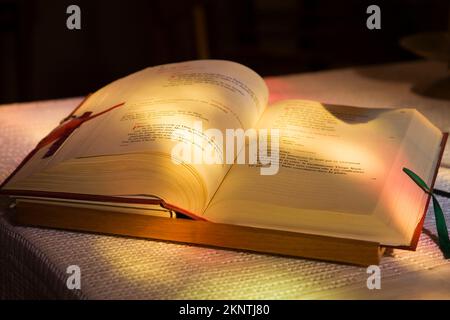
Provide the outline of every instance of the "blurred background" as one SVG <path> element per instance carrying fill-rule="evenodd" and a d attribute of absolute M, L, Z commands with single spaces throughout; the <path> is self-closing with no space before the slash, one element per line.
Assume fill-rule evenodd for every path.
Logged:
<path fill-rule="evenodd" d="M 92 0 L 0 0 L 0 103 L 36 100 L 85 95 L 118 78 L 146 67 L 165 63 L 203 58 L 229 59 L 245 64 L 264 76 L 303 72 L 365 64 L 375 64 L 414 59 L 418 58 L 399 46 L 399 38 L 418 32 L 449 30 L 449 0 L 402 0 L 380 1 L 348 0 L 344 1 L 328 0 L 164 0 L 157 1 L 131 0 L 124 1 Z M 81 30 L 67 30 L 66 25 L 66 7 L 76 3 L 81 9 Z M 381 30 L 366 29 L 367 7 L 375 3 L 381 7 Z"/>

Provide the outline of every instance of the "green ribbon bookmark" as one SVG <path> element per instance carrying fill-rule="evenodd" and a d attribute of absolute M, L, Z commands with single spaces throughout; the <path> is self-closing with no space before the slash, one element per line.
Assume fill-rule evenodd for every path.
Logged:
<path fill-rule="evenodd" d="M 443 211 L 438 201 L 433 192 L 427 185 L 419 176 L 409 169 L 403 167 L 403 170 L 423 191 L 428 194 L 432 197 L 434 213 L 435 216 L 437 232 L 438 232 L 439 246 L 444 255 L 446 259 L 450 259 L 450 241 Z"/>

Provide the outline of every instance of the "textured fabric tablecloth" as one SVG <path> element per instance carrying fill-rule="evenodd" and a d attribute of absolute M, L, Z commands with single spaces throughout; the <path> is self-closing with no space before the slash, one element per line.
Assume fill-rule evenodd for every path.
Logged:
<path fill-rule="evenodd" d="M 235 251 L 214 249 L 156 241 L 14 226 L 10 224 L 3 211 L 0 211 L 0 298 L 139 299 L 290 299 L 313 298 L 450 298 L 450 262 L 443 259 L 436 243 L 436 231 L 432 211 L 428 212 L 423 232 L 416 252 L 394 250 L 386 254 L 381 263 L 381 290 L 368 290 L 366 286 L 367 274 L 365 268 L 322 262 Z M 356 68 L 271 78 L 266 79 L 271 91 L 271 101 L 293 97 L 317 100 L 330 103 L 376 107 L 415 107 L 443 130 L 450 131 L 450 92 L 444 81 L 448 74 L 443 64 L 420 61 L 362 68 Z M 0 106 L 0 181 L 6 178 L 40 139 L 47 133 L 80 102 L 81 98 Z M 438 175 L 437 188 L 450 190 L 450 151 L 448 146 Z M 67 275 L 66 270 L 69 265 L 78 265 L 81 269 L 81 290 L 69 290 L 66 286 Z M 441 202 L 450 225 L 450 199 L 439 197 Z"/>

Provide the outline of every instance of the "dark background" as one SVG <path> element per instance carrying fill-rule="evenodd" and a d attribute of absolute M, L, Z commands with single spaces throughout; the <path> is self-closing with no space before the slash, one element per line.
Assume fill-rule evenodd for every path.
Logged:
<path fill-rule="evenodd" d="M 0 0 L 0 103 L 54 98 L 81 95 L 91 92 L 120 77 L 149 66 L 166 63 L 201 58 L 215 58 L 235 60 L 249 66 L 262 75 L 273 75 L 342 67 L 360 64 L 372 64 L 414 59 L 413 55 L 399 47 L 398 41 L 403 36 L 424 31 L 446 30 L 448 26 L 449 0 L 410 0 L 374 1 L 350 0 L 345 1 L 287 0 L 196 0 L 177 1 L 173 0 L 149 1 L 129 0 L 125 1 L 89 0 Z M 66 25 L 66 7 L 74 3 L 81 7 L 82 30 L 67 30 Z M 381 7 L 381 30 L 367 30 L 366 25 L 366 7 L 374 3 Z"/>

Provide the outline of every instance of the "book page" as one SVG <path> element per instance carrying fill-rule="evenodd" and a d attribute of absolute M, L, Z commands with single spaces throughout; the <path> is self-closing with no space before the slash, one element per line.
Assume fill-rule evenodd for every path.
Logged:
<path fill-rule="evenodd" d="M 436 157 L 441 136 L 440 132 L 432 126 L 420 128 L 427 139 L 420 139 L 420 152 L 416 150 L 413 157 L 398 157 L 405 148 L 405 140 L 411 141 L 413 132 L 409 130 L 412 123 L 421 123 L 414 109 L 373 109 L 328 105 L 310 101 L 287 100 L 268 107 L 258 125 L 258 129 L 280 129 L 279 170 L 276 175 L 261 175 L 258 166 L 240 165 L 233 166 L 205 213 L 205 217 L 212 221 L 335 236 L 343 236 L 358 239 L 396 243 L 402 242 L 406 233 L 399 232 L 400 226 L 396 225 L 388 229 L 390 223 L 398 224 L 400 220 L 391 217 L 398 212 L 393 209 L 398 203 L 392 196 L 401 185 L 408 182 L 400 167 L 408 159 L 420 159 L 420 163 L 429 163 L 425 166 L 415 163 L 409 163 L 418 173 L 428 179 L 433 169 L 433 161 Z M 412 186 L 409 200 L 421 199 L 420 190 L 416 192 Z M 417 221 L 418 212 L 411 212 L 411 220 Z M 394 169 L 396 182 L 392 179 Z"/>
<path fill-rule="evenodd" d="M 145 69 L 110 84 L 91 95 L 75 113 L 77 117 L 88 111 L 95 115 L 121 103 L 123 105 L 85 122 L 65 141 L 63 145 L 52 158 L 42 161 L 38 170 L 47 174 L 46 179 L 51 179 L 51 173 L 64 174 L 67 184 L 82 180 L 80 176 L 69 178 L 66 171 L 70 168 L 61 168 L 62 163 L 70 163 L 74 174 L 90 163 L 97 173 L 103 169 L 95 158 L 109 157 L 109 163 L 120 164 L 119 157 L 132 154 L 137 155 L 132 160 L 127 156 L 128 161 L 136 161 L 140 167 L 145 166 L 142 159 L 148 159 L 148 168 L 164 170 L 168 179 L 172 179 L 166 171 L 178 172 L 181 176 L 185 170 L 185 178 L 178 181 L 198 181 L 197 197 L 202 196 L 205 205 L 209 201 L 230 168 L 230 163 L 205 164 L 204 158 L 178 163 L 173 159 L 174 147 L 183 142 L 190 145 L 193 156 L 209 148 L 223 158 L 220 142 L 212 140 L 204 133 L 209 129 L 224 131 L 228 128 L 240 128 L 245 129 L 254 126 L 265 108 L 268 100 L 268 91 L 263 79 L 250 69 L 234 62 L 215 60 L 200 60 L 165 65 Z M 142 185 L 146 186 L 145 191 L 150 194 L 168 197 L 168 191 L 161 191 L 170 185 L 172 189 L 172 182 L 167 182 L 165 187 L 161 176 L 157 186 L 149 187 L 151 182 L 139 184 L 123 184 L 120 191 L 121 195 L 142 190 Z M 93 187 L 88 191 L 109 193 L 113 192 L 111 185 L 102 187 L 89 183 Z M 103 180 L 92 173 L 85 179 L 96 180 Z M 105 172 L 104 179 L 111 179 L 112 172 Z M 140 176 L 145 176 L 152 180 L 152 175 L 141 172 Z M 139 173 L 129 173 L 127 181 L 132 176 L 139 176 Z M 173 201 L 178 199 L 164 199 L 174 204 L 181 204 Z M 121 166 L 120 170 L 134 170 Z M 51 188 L 58 188 L 54 183 Z M 189 189 L 188 185 L 180 188 Z M 153 155 L 150 161 L 149 154 Z"/>

